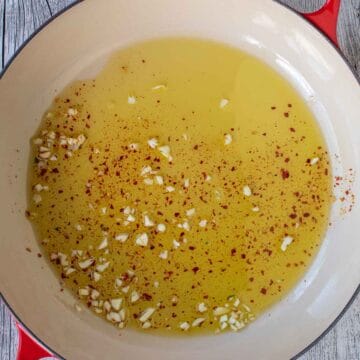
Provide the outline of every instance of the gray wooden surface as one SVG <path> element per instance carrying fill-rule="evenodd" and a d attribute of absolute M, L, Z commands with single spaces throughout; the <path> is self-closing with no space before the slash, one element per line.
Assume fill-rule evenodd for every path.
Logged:
<path fill-rule="evenodd" d="M 0 48 L 0 68 L 4 67 L 17 49 L 34 31 L 53 15 L 75 0 L 0 0 L 0 38 L 2 42 Z M 360 360 L 360 294 L 351 306 L 334 328 L 313 347 L 302 356 L 300 360 Z M 340 48 L 355 70 L 360 76 L 360 0 L 342 0 L 338 25 L 338 36 Z M 16 358 L 16 351 L 18 339 L 11 313 L 0 298 L 0 360 L 12 360 Z M 309 12 L 320 7 L 325 0 L 280 0 L 299 11 Z"/>

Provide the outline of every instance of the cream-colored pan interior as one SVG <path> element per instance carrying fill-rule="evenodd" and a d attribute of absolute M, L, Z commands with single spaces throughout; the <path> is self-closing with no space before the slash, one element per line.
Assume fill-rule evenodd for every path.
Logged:
<path fill-rule="evenodd" d="M 340 209 L 345 204 L 335 203 L 332 215 L 333 226 L 329 229 L 319 254 L 306 276 L 288 296 L 241 333 L 191 338 L 164 338 L 126 330 L 122 332 L 86 311 L 79 313 L 74 310 L 75 299 L 68 293 L 60 291 L 59 283 L 44 259 L 36 256 L 39 249 L 31 227 L 24 215 L 26 207 L 26 179 L 30 147 L 29 140 L 35 131 L 43 113 L 56 93 L 74 79 L 88 76 L 101 66 L 113 50 L 144 39 L 168 36 L 190 36 L 218 40 L 238 47 L 255 55 L 275 68 L 293 84 L 306 100 L 316 116 L 328 142 L 336 175 L 347 176 L 351 167 L 355 175 L 354 183 L 338 188 L 338 196 L 348 186 L 356 196 L 360 197 L 360 89 L 356 79 L 335 49 L 310 25 L 289 10 L 274 2 L 259 0 L 231 0 L 227 1 L 205 0 L 131 0 L 88 0 L 77 5 L 44 28 L 18 55 L 0 81 L 0 284 L 2 293 L 14 311 L 34 333 L 54 350 L 67 359 L 220 359 L 278 359 L 289 358 L 300 351 L 324 331 L 344 307 L 360 283 L 360 207 L 356 204 L 351 213 L 341 216 Z M 32 253 L 25 251 L 26 247 L 32 248 Z"/>

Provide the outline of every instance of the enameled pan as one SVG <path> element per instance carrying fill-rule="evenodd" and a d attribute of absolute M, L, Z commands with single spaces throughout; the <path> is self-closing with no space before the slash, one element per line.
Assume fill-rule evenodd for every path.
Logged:
<path fill-rule="evenodd" d="M 260 0 L 151 0 L 88 0 L 79 3 L 51 22 L 34 37 L 13 60 L 0 80 L 0 224 L 0 284 L 3 297 L 26 329 L 38 339 L 38 347 L 25 347 L 30 338 L 24 337 L 19 359 L 34 360 L 51 353 L 67 359 L 154 359 L 158 360 L 195 359 L 288 359 L 299 353 L 321 335 L 339 315 L 357 291 L 360 281 L 360 208 L 356 200 L 360 195 L 360 90 L 358 81 L 334 45 L 302 17 L 276 2 Z M 319 123 L 329 147 L 334 175 L 336 201 L 332 207 L 331 223 L 316 259 L 303 278 L 284 300 L 274 306 L 241 333 L 189 338 L 161 337 L 129 330 L 121 332 L 88 311 L 75 312 L 74 299 L 67 291 L 60 292 L 59 282 L 45 260 L 35 255 L 40 251 L 30 224 L 24 216 L 26 205 L 26 179 L 30 147 L 29 140 L 37 128 L 42 115 L 56 93 L 73 80 L 95 74 L 114 50 L 142 40 L 167 36 L 189 36 L 216 40 L 237 47 L 258 57 L 275 69 L 295 87 L 308 104 Z M 307 17 L 323 28 L 334 43 L 336 40 L 336 18 L 340 0 L 331 0 L 324 10 Z"/>

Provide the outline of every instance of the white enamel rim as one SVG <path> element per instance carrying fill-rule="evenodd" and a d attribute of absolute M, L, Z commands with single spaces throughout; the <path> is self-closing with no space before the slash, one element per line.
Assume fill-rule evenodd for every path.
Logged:
<path fill-rule="evenodd" d="M 346 174 L 350 167 L 360 174 L 360 96 L 359 85 L 351 71 L 333 47 L 307 22 L 277 3 L 260 0 L 230 0 L 223 2 L 212 0 L 154 0 L 150 3 L 145 0 L 109 0 L 105 3 L 97 0 L 86 0 L 54 20 L 27 44 L 2 77 L 0 84 L 0 160 L 1 230 L 0 277 L 1 291 L 14 312 L 33 333 L 53 350 L 67 359 L 112 359 L 118 356 L 135 359 L 231 359 L 236 355 L 246 359 L 288 359 L 301 351 L 322 333 L 335 319 L 355 292 L 360 282 L 359 205 L 355 206 L 350 214 L 340 218 L 338 202 L 333 208 L 332 217 L 333 223 L 313 264 L 302 280 L 284 300 L 276 305 L 241 333 L 193 338 L 164 338 L 127 330 L 120 336 L 117 330 L 86 311 L 78 313 L 74 310 L 74 298 L 66 292 L 60 293 L 57 280 L 43 259 L 36 258 L 38 247 L 30 226 L 23 216 L 26 205 L 26 176 L 30 136 L 34 133 L 40 118 L 56 92 L 73 79 L 93 73 L 113 50 L 146 39 L 167 36 L 192 36 L 220 41 L 247 51 L 262 59 L 288 79 L 306 100 L 319 122 L 328 144 L 336 174 Z M 356 176 L 351 188 L 358 198 L 360 194 L 359 180 Z M 33 249 L 32 255 L 23 250 L 28 246 Z"/>

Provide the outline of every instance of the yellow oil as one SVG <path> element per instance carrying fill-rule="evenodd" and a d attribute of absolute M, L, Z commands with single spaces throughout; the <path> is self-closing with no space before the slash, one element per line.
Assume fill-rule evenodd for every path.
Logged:
<path fill-rule="evenodd" d="M 331 171 L 325 142 L 313 116 L 299 95 L 280 75 L 257 59 L 236 49 L 212 42 L 189 39 L 165 39 L 143 43 L 117 52 L 95 79 L 73 82 L 56 98 L 44 116 L 39 131 L 35 135 L 29 177 L 29 214 L 44 249 L 66 286 L 90 308 L 120 327 L 127 325 L 142 329 L 193 334 L 199 332 L 239 330 L 272 304 L 280 300 L 303 275 L 319 246 L 326 228 L 331 201 Z M 144 246 L 136 245 L 136 237 L 146 233 L 148 243 Z M 140 318 L 148 307 L 155 310 L 147 320 Z M 281 248 L 285 237 L 293 239 L 284 252 Z M 112 306 L 110 300 L 120 299 L 123 304 Z M 126 242 L 119 241 L 119 234 L 127 234 Z M 90 259 L 92 263 L 87 268 L 83 262 Z M 144 225 L 145 214 L 151 224 Z"/>

